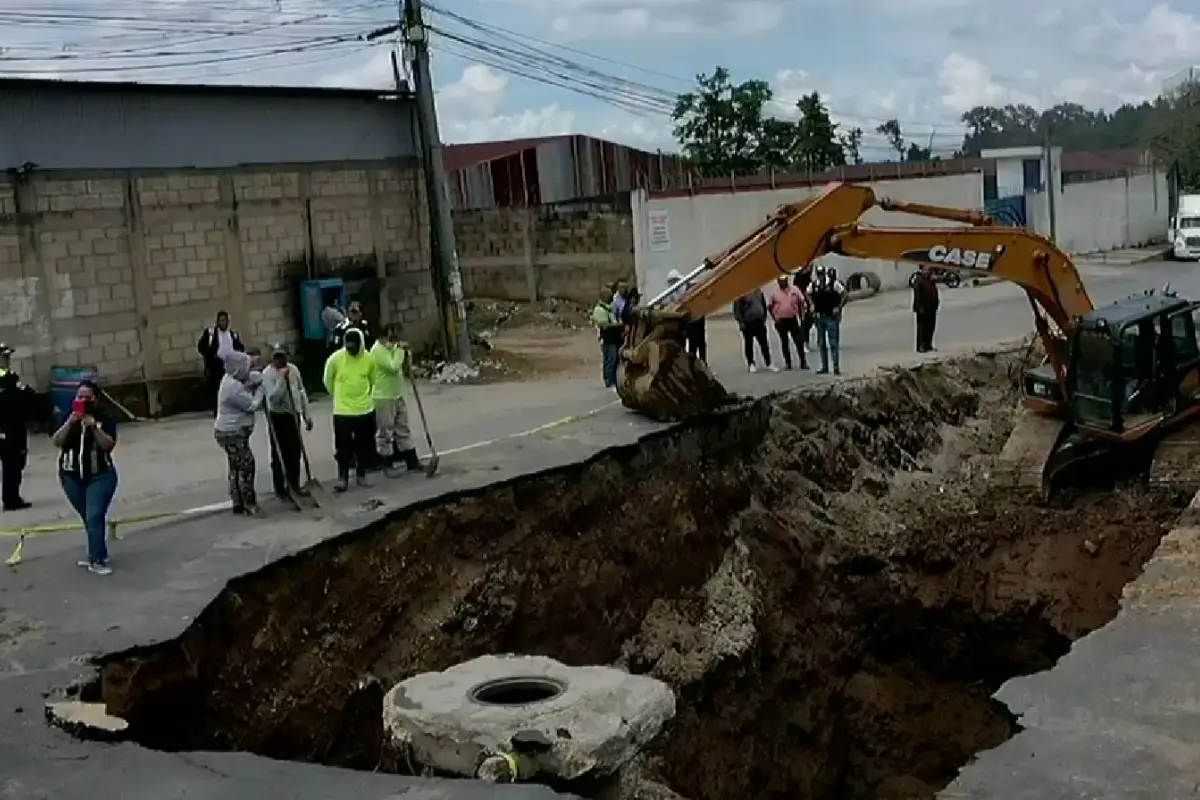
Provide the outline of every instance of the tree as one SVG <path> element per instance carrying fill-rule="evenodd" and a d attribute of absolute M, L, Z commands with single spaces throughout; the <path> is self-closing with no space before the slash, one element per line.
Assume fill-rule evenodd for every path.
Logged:
<path fill-rule="evenodd" d="M 1157 158 L 1171 169 L 1178 190 L 1200 190 L 1200 84 L 1190 83 L 1180 89 L 1159 99 L 1146 122 L 1143 134 L 1143 140 Z"/>
<path fill-rule="evenodd" d="M 848 163 L 857 165 L 863 163 L 861 152 L 863 133 L 862 129 L 855 126 L 839 137 L 839 141 L 844 153 L 845 158 Z"/>
<path fill-rule="evenodd" d="M 836 125 L 832 121 L 819 93 L 815 91 L 800 98 L 796 106 L 799 116 L 795 126 L 794 144 L 791 152 L 794 167 L 810 172 L 821 172 L 846 163 L 846 153 L 840 143 Z"/>
<path fill-rule="evenodd" d="M 1148 103 L 1124 105 L 1112 112 L 1088 109 L 1076 103 L 1061 103 L 1041 111 L 1026 105 L 1012 104 L 1001 107 L 978 106 L 964 113 L 960 119 L 968 129 L 961 149 L 966 155 L 978 155 L 982 149 L 1009 147 L 1036 146 L 1042 143 L 1047 125 L 1054 135 L 1054 143 L 1068 150 L 1096 150 L 1145 147 L 1145 129 L 1154 112 L 1154 106 Z"/>
<path fill-rule="evenodd" d="M 903 135 L 897 119 L 891 119 L 876 127 L 876 133 L 883 135 L 888 140 L 890 147 L 897 152 L 899 161 L 904 161 L 905 151 L 905 144 Z"/>
<path fill-rule="evenodd" d="M 672 114 L 675 136 L 682 146 L 683 155 L 707 175 L 747 174 L 759 171 L 767 163 L 780 160 L 779 154 L 772 149 L 780 132 L 771 126 L 769 143 L 764 141 L 764 125 L 767 105 L 773 96 L 767 81 L 754 80 L 733 85 L 727 68 L 717 67 L 711 75 L 698 74 L 696 90 L 679 96 Z"/>
<path fill-rule="evenodd" d="M 931 148 L 919 146 L 916 142 L 909 142 L 902 161 L 911 162 L 922 162 L 935 160 L 932 154 Z"/>

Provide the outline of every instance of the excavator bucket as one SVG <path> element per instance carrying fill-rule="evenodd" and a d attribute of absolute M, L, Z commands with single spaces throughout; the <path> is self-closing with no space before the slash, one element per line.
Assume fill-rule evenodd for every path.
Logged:
<path fill-rule="evenodd" d="M 686 314 L 667 311 L 645 310 L 637 312 L 635 319 L 628 329 L 618 372 L 617 392 L 624 406 L 659 421 L 675 421 L 702 414 L 712 413 L 739 401 L 713 375 L 704 362 L 685 351 L 684 328 L 689 319 Z"/>

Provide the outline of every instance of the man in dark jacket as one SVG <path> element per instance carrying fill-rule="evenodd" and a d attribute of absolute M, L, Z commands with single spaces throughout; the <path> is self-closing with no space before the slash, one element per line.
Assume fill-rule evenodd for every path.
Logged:
<path fill-rule="evenodd" d="M 245 348 L 238 332 L 230 327 L 230 320 L 227 312 L 223 310 L 217 312 L 214 326 L 205 329 L 198 340 L 197 350 L 204 362 L 205 390 L 215 418 L 217 405 L 217 393 L 221 382 L 225 374 L 224 359 L 230 352 L 244 352 Z"/>
<path fill-rule="evenodd" d="M 758 371 L 754 355 L 754 346 L 756 342 L 762 356 L 765 368 L 773 372 L 779 372 L 778 368 L 772 365 L 767 329 L 768 312 L 766 298 L 761 289 L 756 289 L 733 302 L 733 314 L 743 338 L 744 354 L 749 372 L 754 373 Z"/>
<path fill-rule="evenodd" d="M 912 309 L 915 315 L 916 327 L 916 352 L 921 353 L 934 352 L 933 341 L 937 315 L 940 303 L 938 288 L 928 269 L 922 266 L 918 268 L 912 279 L 913 300 Z"/>
<path fill-rule="evenodd" d="M 847 299 L 845 287 L 836 277 L 836 273 L 818 265 L 810 291 L 810 299 L 814 312 L 821 366 L 817 374 L 829 374 L 831 364 L 834 375 L 840 375 L 840 326 L 842 318 L 842 311 Z"/>
<path fill-rule="evenodd" d="M 4 511 L 13 511 L 29 508 L 31 504 L 22 498 L 20 491 L 28 454 L 28 427 L 35 413 L 36 393 L 33 388 L 23 383 L 10 366 L 13 349 L 4 344 L 0 344 L 0 497 Z"/>
<path fill-rule="evenodd" d="M 343 347 L 345 332 L 351 329 L 359 330 L 363 336 L 363 346 L 368 352 L 375 342 L 369 323 L 365 320 L 361 303 L 357 301 L 350 303 L 347 316 L 334 328 L 331 346 L 331 353 Z"/>

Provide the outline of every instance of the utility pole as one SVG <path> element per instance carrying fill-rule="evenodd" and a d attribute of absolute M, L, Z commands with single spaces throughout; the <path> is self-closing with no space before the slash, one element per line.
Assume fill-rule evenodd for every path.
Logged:
<path fill-rule="evenodd" d="M 428 32 L 423 20 L 421 0 L 402 0 L 401 22 L 407 45 L 412 48 L 411 65 L 417 104 L 418 126 L 424 166 L 428 173 L 428 198 L 436 267 L 434 272 L 440 283 L 438 295 L 444 299 L 442 313 L 449 340 L 457 344 L 457 361 L 468 365 L 472 363 L 469 332 L 467 328 L 461 276 L 459 268 L 442 143 L 440 138 L 430 66 Z"/>
<path fill-rule="evenodd" d="M 1056 216 L 1057 204 L 1057 187 L 1054 175 L 1054 164 L 1052 154 L 1050 123 L 1047 121 L 1044 125 L 1043 154 L 1046 174 L 1047 208 L 1049 227 L 1049 238 L 1051 242 L 1057 244 L 1057 220 Z"/>

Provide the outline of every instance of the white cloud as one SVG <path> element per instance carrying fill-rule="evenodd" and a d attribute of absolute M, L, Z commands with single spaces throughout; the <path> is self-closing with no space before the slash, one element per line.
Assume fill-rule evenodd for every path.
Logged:
<path fill-rule="evenodd" d="M 605 37 L 749 37 L 773 31 L 785 20 L 787 5 L 781 0 L 501 0 L 526 8 L 530 14 L 549 14 L 549 28 L 555 34 L 566 39 L 593 39 Z"/>

